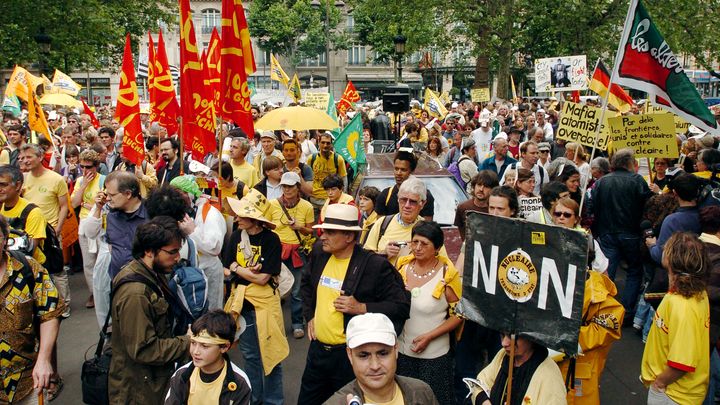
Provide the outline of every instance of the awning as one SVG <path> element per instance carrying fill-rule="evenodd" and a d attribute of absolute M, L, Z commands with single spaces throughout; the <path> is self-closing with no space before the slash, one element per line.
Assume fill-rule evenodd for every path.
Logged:
<path fill-rule="evenodd" d="M 377 89 L 383 89 L 388 85 L 393 84 L 396 82 L 394 74 L 385 72 L 381 73 L 371 73 L 348 73 L 347 78 L 352 81 L 356 88 Z M 403 72 L 403 82 L 407 84 L 412 89 L 418 90 L 422 88 L 422 75 L 412 72 Z"/>

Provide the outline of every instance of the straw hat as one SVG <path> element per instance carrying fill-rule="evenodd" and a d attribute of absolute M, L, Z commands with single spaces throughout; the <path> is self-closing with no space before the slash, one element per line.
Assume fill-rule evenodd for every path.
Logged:
<path fill-rule="evenodd" d="M 268 215 L 270 209 L 270 205 L 267 199 L 261 192 L 254 188 L 251 188 L 247 194 L 243 198 L 243 200 L 246 200 L 254 206 L 260 211 L 263 216 Z"/>
<path fill-rule="evenodd" d="M 358 226 L 359 211 L 356 206 L 345 204 L 330 204 L 327 207 L 323 224 L 313 225 L 314 229 L 353 231 L 362 231 L 362 228 Z"/>
<path fill-rule="evenodd" d="M 244 218 L 248 218 L 256 220 L 264 223 L 267 227 L 271 229 L 275 229 L 276 225 L 264 217 L 259 209 L 244 197 L 241 201 L 235 198 L 229 197 L 227 199 L 228 203 L 235 214 L 239 217 Z"/>

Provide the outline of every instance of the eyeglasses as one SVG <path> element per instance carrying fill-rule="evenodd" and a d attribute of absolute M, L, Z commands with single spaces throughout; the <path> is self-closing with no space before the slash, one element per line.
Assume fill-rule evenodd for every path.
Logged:
<path fill-rule="evenodd" d="M 163 248 L 159 249 L 161 250 L 167 254 L 173 256 L 178 255 L 180 251 L 180 249 L 167 250 Z"/>
<path fill-rule="evenodd" d="M 574 216 L 574 213 L 564 212 L 559 212 L 557 211 L 552 214 L 557 218 L 563 217 L 567 219 L 568 219 Z"/>
<path fill-rule="evenodd" d="M 416 206 L 421 202 L 418 200 L 416 200 L 404 197 L 402 197 L 398 199 L 400 206 L 404 206 L 407 204 L 409 204 L 411 206 Z"/>

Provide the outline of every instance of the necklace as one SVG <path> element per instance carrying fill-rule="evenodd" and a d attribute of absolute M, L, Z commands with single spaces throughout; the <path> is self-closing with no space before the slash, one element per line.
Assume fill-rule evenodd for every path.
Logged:
<path fill-rule="evenodd" d="M 416 262 L 415 262 L 411 265 L 410 270 L 414 276 L 420 279 L 424 279 L 428 278 L 434 274 L 437 270 L 437 266 L 439 262 L 440 261 L 436 259 L 436 260 L 431 269 L 431 270 L 428 271 L 422 274 L 418 274 L 415 270 L 416 265 L 415 267 Z"/>

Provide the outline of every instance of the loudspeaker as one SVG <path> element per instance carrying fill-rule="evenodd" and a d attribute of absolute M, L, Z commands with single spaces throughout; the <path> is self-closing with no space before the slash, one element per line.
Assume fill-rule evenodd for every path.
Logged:
<path fill-rule="evenodd" d="M 397 93 L 384 93 L 383 98 L 383 109 L 385 112 L 400 113 L 404 112 L 409 111 L 410 107 L 409 105 L 410 101 L 410 97 L 409 94 Z"/>

